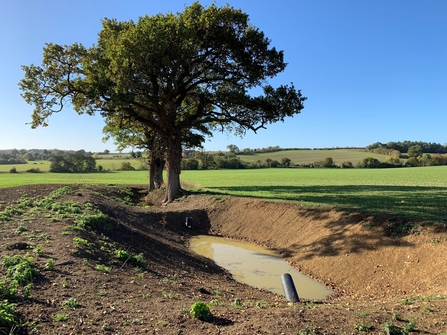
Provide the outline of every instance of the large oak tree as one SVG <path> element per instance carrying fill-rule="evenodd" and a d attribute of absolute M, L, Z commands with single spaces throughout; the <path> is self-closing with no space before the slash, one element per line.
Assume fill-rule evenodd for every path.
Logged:
<path fill-rule="evenodd" d="M 156 132 L 166 147 L 167 175 L 167 201 L 172 201 L 180 192 L 180 166 L 182 155 L 182 132 L 197 128 L 205 124 L 223 129 L 231 129 L 240 135 L 250 130 L 255 132 L 271 123 L 281 121 L 298 113 L 303 109 L 303 102 L 306 98 L 291 84 L 274 88 L 266 81 L 286 69 L 283 53 L 270 46 L 270 40 L 257 28 L 251 25 L 247 14 L 230 6 L 218 7 L 214 4 L 206 8 L 196 2 L 180 13 L 140 17 L 137 22 L 119 22 L 114 19 L 104 19 L 97 44 L 89 48 L 77 43 L 63 46 L 52 43 L 45 44 L 42 66 L 22 66 L 26 74 L 20 83 L 23 98 L 35 107 L 32 117 L 31 127 L 46 126 L 48 117 L 62 110 L 68 104 L 78 113 L 94 114 L 99 112 L 104 117 L 124 116 Z"/>

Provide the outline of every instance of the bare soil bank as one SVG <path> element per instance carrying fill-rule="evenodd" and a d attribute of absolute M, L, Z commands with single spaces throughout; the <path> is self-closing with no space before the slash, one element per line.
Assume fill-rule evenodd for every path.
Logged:
<path fill-rule="evenodd" d="M 415 234 L 399 238 L 390 234 L 390 221 L 353 213 L 341 213 L 328 208 L 308 208 L 284 202 L 267 202 L 257 199 L 190 195 L 166 206 L 160 206 L 160 197 L 152 195 L 149 200 L 151 207 L 129 206 L 118 200 L 124 196 L 114 187 L 84 187 L 58 201 L 73 201 L 81 204 L 90 203 L 107 215 L 110 229 L 82 230 L 67 230 L 73 223 L 71 218 L 55 221 L 53 213 L 29 212 L 0 224 L 2 255 L 31 253 L 39 270 L 30 299 L 16 298 L 18 316 L 23 326 L 15 328 L 14 333 L 60 334 L 347 334 L 367 332 L 374 334 L 384 333 L 393 325 L 397 331 L 417 330 L 422 333 L 439 334 L 447 331 L 447 266 L 447 230 L 441 223 L 425 227 Z M 234 282 L 228 274 L 208 260 L 191 252 L 188 247 L 188 240 L 191 235 L 208 233 L 225 236 L 257 243 L 280 251 L 291 264 L 334 290 L 334 295 L 323 301 L 304 301 L 298 304 L 289 304 L 283 297 Z M 0 210 L 26 196 L 44 196 L 62 185 L 41 185 L 0 190 Z M 112 251 L 120 249 L 136 255 L 143 252 L 147 265 L 145 270 L 117 260 Z M 211 303 L 212 318 L 205 322 L 193 318 L 187 311 L 196 300 Z M 75 248 L 72 241 L 74 237 L 80 237 L 92 243 L 88 248 Z M 80 308 L 64 310 L 63 302 L 71 298 L 77 299 Z M 193 216 L 193 229 L 187 229 L 184 224 L 186 216 Z M 37 257 L 33 251 L 38 243 L 43 245 L 43 256 Z M 55 270 L 49 271 L 45 265 L 50 257 L 55 260 Z M 110 267 L 108 274 L 94 269 L 99 265 Z M 56 321 L 55 315 L 68 315 L 66 321 Z M 136 198 L 142 194 L 140 188 L 133 188 Z M 2 327 L 0 333 L 8 334 L 11 327 Z M 48 233 L 44 241 L 38 238 Z"/>

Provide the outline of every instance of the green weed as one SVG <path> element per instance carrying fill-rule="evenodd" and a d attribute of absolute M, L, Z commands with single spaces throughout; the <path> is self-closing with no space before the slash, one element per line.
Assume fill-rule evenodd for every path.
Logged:
<path fill-rule="evenodd" d="M 83 213 L 80 215 L 76 217 L 75 221 L 77 225 L 84 228 L 88 228 L 92 229 L 97 228 L 103 226 L 108 220 L 107 216 L 100 212 L 96 214 L 91 214 Z"/>
<path fill-rule="evenodd" d="M 38 244 L 33 250 L 36 254 L 36 256 L 40 257 L 43 256 L 43 248 L 42 244 Z"/>
<path fill-rule="evenodd" d="M 174 274 L 174 276 L 170 277 L 165 277 L 163 280 L 163 282 L 169 283 L 172 282 L 177 282 L 179 280 L 179 276 L 178 274 Z"/>
<path fill-rule="evenodd" d="M 4 302 L 0 302 L 0 327 L 2 327 L 10 325 L 14 320 L 14 316 L 16 305 L 16 304 L 9 303 L 7 300 L 2 301 Z"/>
<path fill-rule="evenodd" d="M 423 306 L 422 310 L 426 313 L 431 313 L 432 311 L 432 309 L 428 306 Z"/>
<path fill-rule="evenodd" d="M 168 324 L 168 322 L 164 320 L 158 320 L 156 324 L 162 326 L 162 327 L 166 327 Z"/>
<path fill-rule="evenodd" d="M 55 261 L 51 258 L 49 258 L 45 264 L 45 268 L 48 270 L 53 271 L 55 267 L 54 262 Z"/>
<path fill-rule="evenodd" d="M 107 331 L 111 330 L 111 329 L 108 323 L 104 323 L 101 328 L 102 331 Z"/>
<path fill-rule="evenodd" d="M 49 234 L 45 233 L 43 233 L 39 235 L 38 239 L 41 240 L 45 240 L 47 243 L 50 239 L 50 238 Z"/>
<path fill-rule="evenodd" d="M 409 322 L 403 326 L 403 330 L 405 333 L 412 332 L 416 331 L 416 327 L 417 329 L 415 322 L 411 321 Z"/>
<path fill-rule="evenodd" d="M 75 298 L 70 298 L 62 302 L 62 307 L 65 309 L 76 309 L 81 307 L 81 306 L 77 301 Z"/>
<path fill-rule="evenodd" d="M 308 335 L 312 334 L 317 333 L 317 328 L 314 326 L 306 325 L 304 330 L 298 333 L 298 335 Z"/>
<path fill-rule="evenodd" d="M 446 296 L 438 295 L 434 295 L 432 296 L 425 297 L 419 296 L 410 298 L 406 298 L 399 301 L 399 304 L 403 305 L 407 305 L 417 301 L 427 301 L 427 302 L 439 300 L 446 300 L 447 298 Z"/>
<path fill-rule="evenodd" d="M 32 266 L 33 258 L 28 256 L 15 255 L 13 256 L 3 256 L 3 267 L 7 268 L 7 272 L 6 277 L 20 284 L 27 284 L 31 282 L 35 276 L 39 273 L 38 269 Z"/>
<path fill-rule="evenodd" d="M 400 330 L 391 322 L 386 322 L 382 327 L 385 332 L 386 335 L 401 335 L 403 334 L 401 330 Z"/>
<path fill-rule="evenodd" d="M 85 239 L 78 237 L 74 237 L 73 240 L 73 245 L 78 248 L 83 247 L 88 247 L 93 246 L 93 243 L 92 243 Z"/>
<path fill-rule="evenodd" d="M 110 267 L 104 266 L 106 265 L 99 264 L 95 266 L 95 270 L 102 272 L 106 274 L 110 273 L 111 270 Z"/>
<path fill-rule="evenodd" d="M 57 314 L 53 315 L 53 321 L 57 322 L 61 322 L 69 320 L 69 315 L 67 314 Z"/>
<path fill-rule="evenodd" d="M 17 233 L 18 235 L 28 231 L 28 228 L 25 226 L 20 225 L 20 227 L 19 225 L 15 231 L 16 235 Z"/>
<path fill-rule="evenodd" d="M 242 302 L 240 298 L 235 298 L 233 301 L 233 305 L 236 309 L 240 309 L 244 306 L 242 306 Z"/>
<path fill-rule="evenodd" d="M 354 327 L 356 330 L 360 331 L 367 332 L 373 329 L 374 327 L 374 326 L 363 321 L 362 322 L 356 323 Z"/>
<path fill-rule="evenodd" d="M 209 306 L 205 303 L 199 301 L 193 304 L 190 309 L 190 313 L 193 317 L 198 319 L 202 321 L 208 321 L 211 317 L 212 315 Z"/>
<path fill-rule="evenodd" d="M 177 299 L 179 295 L 178 294 L 171 291 L 168 292 L 163 289 L 161 290 L 163 297 L 170 299 Z"/>
<path fill-rule="evenodd" d="M 146 268 L 147 265 L 143 254 L 141 253 L 135 256 L 132 255 L 132 254 L 125 250 L 119 249 L 121 250 L 115 250 L 114 254 L 116 258 L 124 262 L 128 262 L 130 264 L 141 267 L 142 268 Z"/>
<path fill-rule="evenodd" d="M 24 299 L 28 299 L 30 297 L 31 293 L 31 292 L 34 287 L 32 283 L 28 283 L 28 284 L 24 286 L 23 291 L 23 297 Z"/>
<path fill-rule="evenodd" d="M 395 313 L 392 314 L 392 319 L 396 321 L 400 321 L 402 320 L 399 314 Z"/>

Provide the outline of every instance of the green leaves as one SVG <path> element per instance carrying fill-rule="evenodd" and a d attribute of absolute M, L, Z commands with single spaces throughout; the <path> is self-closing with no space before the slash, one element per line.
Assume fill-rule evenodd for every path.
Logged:
<path fill-rule="evenodd" d="M 212 316 L 209 306 L 205 303 L 198 301 L 192 305 L 190 309 L 190 313 L 193 317 L 198 319 L 202 321 L 208 321 Z"/>
<path fill-rule="evenodd" d="M 165 152 L 171 171 L 168 175 L 167 198 L 171 201 L 175 196 L 172 192 L 180 189 L 179 179 L 182 145 L 198 146 L 213 129 L 231 130 L 240 136 L 249 130 L 255 131 L 299 113 L 304 108 L 303 103 L 306 99 L 293 85 L 273 88 L 265 81 L 285 70 L 284 53 L 270 46 L 270 41 L 261 30 L 249 24 L 249 18 L 247 14 L 230 6 L 218 7 L 214 4 L 204 7 L 197 1 L 180 13 L 140 17 L 137 22 L 119 22 L 115 19 L 104 19 L 97 44 L 87 49 L 78 42 L 68 47 L 50 43 L 45 46 L 42 66 L 22 66 L 25 76 L 19 84 L 26 102 L 35 106 L 32 116 L 31 127 L 46 126 L 48 118 L 54 113 L 61 112 L 69 103 L 78 114 L 100 112 L 107 122 L 106 134 L 119 137 L 128 145 L 150 143 L 150 149 Z M 260 96 L 252 96 L 252 92 L 262 92 Z M 163 150 L 154 147 L 159 142 Z"/>

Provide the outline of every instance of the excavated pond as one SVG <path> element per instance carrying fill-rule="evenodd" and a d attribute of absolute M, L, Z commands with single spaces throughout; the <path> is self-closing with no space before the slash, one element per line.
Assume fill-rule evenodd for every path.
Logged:
<path fill-rule="evenodd" d="M 333 293 L 323 285 L 303 275 L 283 260 L 279 254 L 273 251 L 248 243 L 241 242 L 214 236 L 202 235 L 190 238 L 190 246 L 193 251 L 201 255 L 214 260 L 216 264 L 226 269 L 232 274 L 234 279 L 238 281 L 252 286 L 270 291 L 277 294 L 284 295 L 281 279 L 282 274 L 289 273 L 292 277 L 297 291 L 300 298 L 311 299 L 323 299 Z"/>

